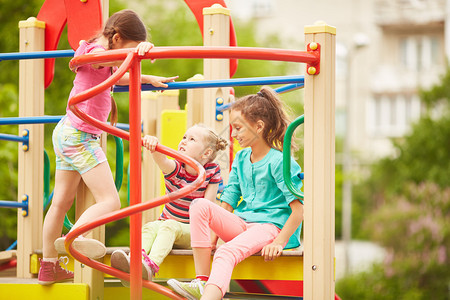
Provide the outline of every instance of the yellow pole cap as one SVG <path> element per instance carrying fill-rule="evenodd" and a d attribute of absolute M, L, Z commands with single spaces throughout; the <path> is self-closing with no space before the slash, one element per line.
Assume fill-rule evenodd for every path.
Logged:
<path fill-rule="evenodd" d="M 230 16 L 230 9 L 226 8 L 221 5 L 216 3 L 215 5 L 214 3 L 211 7 L 207 7 L 203 8 L 203 15 L 221 14 Z"/>
<path fill-rule="evenodd" d="M 45 29 L 45 22 L 37 20 L 35 17 L 30 17 L 25 21 L 19 21 L 19 23 L 18 27 L 21 28 L 29 28 L 33 27 L 37 28 L 41 28 Z"/>
<path fill-rule="evenodd" d="M 314 25 L 308 25 L 304 27 L 304 32 L 305 34 L 322 33 L 329 33 L 335 35 L 336 35 L 336 28 L 332 26 L 327 25 L 324 21 L 316 21 Z"/>

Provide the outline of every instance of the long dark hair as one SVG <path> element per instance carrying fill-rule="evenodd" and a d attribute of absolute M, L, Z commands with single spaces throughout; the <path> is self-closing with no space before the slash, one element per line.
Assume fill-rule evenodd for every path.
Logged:
<path fill-rule="evenodd" d="M 108 39 L 108 50 L 112 49 L 113 41 L 113 36 L 117 33 L 123 40 L 130 41 L 142 42 L 147 40 L 147 30 L 141 18 L 133 10 L 127 9 L 115 13 L 108 19 L 101 33 L 87 41 L 91 43 L 98 39 L 101 35 Z M 111 113 L 110 122 L 113 126 L 117 123 L 118 119 L 117 105 L 111 94 Z"/>
<path fill-rule="evenodd" d="M 231 109 L 232 110 L 240 111 L 243 117 L 250 123 L 255 123 L 259 120 L 263 121 L 265 126 L 262 135 L 264 139 L 269 146 L 281 151 L 283 151 L 283 146 L 285 133 L 290 121 L 281 101 L 275 91 L 269 87 L 265 86 L 264 85 L 258 93 L 245 96 L 241 98 L 232 104 Z M 292 141 L 292 150 L 297 150 L 297 146 Z"/>

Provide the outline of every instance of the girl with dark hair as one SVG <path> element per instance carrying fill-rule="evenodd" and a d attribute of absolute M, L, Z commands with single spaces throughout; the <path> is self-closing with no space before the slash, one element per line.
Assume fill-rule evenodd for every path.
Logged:
<path fill-rule="evenodd" d="M 61 257 L 58 261 L 58 252 L 64 252 L 64 237 L 58 238 L 61 234 L 64 217 L 72 205 L 79 184 L 81 180 L 86 184 L 95 199 L 96 203 L 84 211 L 75 224 L 72 229 L 110 212 L 120 209 L 120 201 L 106 157 L 100 145 L 100 135 L 102 131 L 78 118 L 67 106 L 66 114 L 56 126 L 53 133 L 53 142 L 56 158 L 55 186 L 53 200 L 44 221 L 43 234 L 43 257 L 40 261 L 40 268 L 38 278 L 40 284 L 46 285 L 74 278 L 74 274 L 61 266 L 60 262 L 66 263 L 67 257 Z M 95 53 L 112 49 L 129 48 L 134 48 L 136 53 L 143 56 L 154 46 L 147 41 L 147 31 L 144 24 L 137 14 L 131 10 L 123 10 L 112 15 L 108 20 L 101 34 L 88 41 L 81 41 L 79 47 L 75 53 L 75 57 L 89 53 Z M 103 82 L 120 66 L 121 61 L 115 62 L 85 65 L 73 70 L 76 74 L 73 87 L 69 98 Z M 115 103 L 107 89 L 99 94 L 77 105 L 79 109 L 99 120 L 106 122 L 111 111 L 111 124 L 117 123 L 117 112 Z M 99 241 L 81 236 L 74 240 L 73 247 L 93 260 L 103 257 L 106 252 L 106 247 Z M 148 75 L 142 75 L 141 79 L 142 83 L 149 83 L 157 87 L 167 87 L 167 82 L 173 81 L 178 77 L 163 77 Z M 128 84 L 129 77 L 127 72 L 118 82 L 118 84 Z"/>

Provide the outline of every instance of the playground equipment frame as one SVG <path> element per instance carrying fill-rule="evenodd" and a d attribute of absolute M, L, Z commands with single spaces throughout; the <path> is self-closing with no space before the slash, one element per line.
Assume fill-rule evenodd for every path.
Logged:
<path fill-rule="evenodd" d="M 305 169 L 305 177 L 304 254 L 304 299 L 334 299 L 334 293 L 334 81 L 335 29 L 322 23 L 305 27 L 305 41 L 309 50 L 311 44 L 320 45 L 320 55 L 305 55 L 293 61 L 308 63 L 305 79 Z M 19 151 L 19 172 L 26 175 L 20 176 L 18 196 L 26 193 L 31 199 L 29 207 L 31 217 L 25 218 L 19 215 L 18 232 L 25 233 L 29 236 L 21 236 L 18 248 L 18 260 L 17 264 L 18 276 L 28 277 L 29 263 L 26 259 L 34 250 L 42 246 L 42 232 L 38 232 L 42 222 L 42 203 L 39 199 L 42 195 L 42 181 L 25 174 L 36 174 L 42 167 L 38 161 L 42 161 L 43 143 L 43 125 L 33 124 L 30 128 L 30 141 L 33 145 L 29 151 Z M 20 62 L 19 117 L 43 115 L 44 81 L 42 77 L 43 67 L 43 60 L 28 60 Z M 43 27 L 37 23 L 28 22 L 26 26 L 21 28 L 21 52 L 35 52 L 43 49 Z M 228 48 L 216 49 L 215 53 L 207 54 L 207 47 L 201 47 L 195 57 L 189 58 L 228 59 L 233 58 L 252 59 L 252 49 L 235 50 Z M 145 58 L 159 58 L 188 57 L 181 52 L 187 48 L 168 47 L 160 50 L 154 48 Z M 130 124 L 130 152 L 140 151 L 140 122 L 135 121 Z M 131 291 L 137 289 L 141 280 L 138 265 L 138 256 L 132 252 Z M 290 61 L 289 56 L 301 51 L 283 51 L 273 56 L 258 50 L 256 55 L 257 59 L 277 59 Z M 130 98 L 136 97 L 137 107 L 130 107 L 130 112 L 136 120 L 140 120 L 139 108 L 140 91 L 139 86 L 130 88 Z M 139 58 L 132 57 L 133 65 L 130 72 L 131 82 L 140 76 Z M 132 231 L 140 232 L 140 213 L 132 217 Z M 95 59 L 114 60 L 119 57 L 124 59 L 127 53 L 118 51 L 111 57 L 95 57 Z M 139 183 L 137 159 L 133 163 L 132 173 L 137 173 L 131 179 Z M 135 190 L 131 197 L 139 198 L 139 192 Z M 131 245 L 141 237 L 136 236 L 131 239 Z M 103 240 L 101 230 L 95 237 Z M 132 297 L 139 299 L 140 295 L 138 290 Z M 310 72 L 312 66 L 321 72 Z M 87 275 L 95 278 L 91 282 L 97 282 L 96 275 Z M 19 125 L 19 133 L 25 127 Z M 81 191 L 81 199 L 87 191 Z"/>

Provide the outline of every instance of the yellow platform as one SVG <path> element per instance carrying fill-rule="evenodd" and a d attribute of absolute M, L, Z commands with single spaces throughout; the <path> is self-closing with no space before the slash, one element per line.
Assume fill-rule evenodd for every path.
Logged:
<path fill-rule="evenodd" d="M 0 272 L 0 299 L 4 300 L 15 299 L 21 300 L 40 299 L 89 300 L 89 289 L 88 285 L 79 283 L 59 283 L 48 286 L 42 286 L 38 284 L 37 278 L 29 279 L 21 279 L 10 277 L 15 275 L 10 270 Z M 258 255 L 254 255 L 248 258 L 236 266 L 233 272 L 232 279 L 264 280 L 264 279 L 283 280 L 303 280 L 303 254 L 302 250 L 283 251 L 282 256 L 271 262 L 264 262 L 263 258 Z M 187 279 L 195 277 L 194 263 L 191 250 L 172 250 L 161 266 L 159 274 L 153 279 L 164 285 L 168 278 L 176 278 Z M 130 289 L 122 286 L 119 280 L 108 275 L 105 276 L 104 295 L 104 300 L 129 299 Z M 142 300 L 151 299 L 155 300 L 167 298 L 147 289 L 143 289 Z M 39 261 L 40 253 L 35 253 L 31 259 L 31 268 L 36 277 L 39 269 Z M 104 259 L 104 262 L 109 265 L 111 252 L 119 248 L 108 248 L 107 254 Z M 69 269 L 73 270 L 73 261 L 72 258 L 68 265 Z M 128 252 L 130 248 L 124 247 L 123 251 Z M 4 278 L 5 272 L 9 273 Z"/>
<path fill-rule="evenodd" d="M 0 299 L 5 300 L 55 300 L 59 299 L 68 300 L 89 300 L 89 288 L 87 284 L 75 283 L 58 283 L 48 286 L 43 286 L 37 283 L 37 279 L 15 279 L 10 278 L 6 279 L 0 277 Z M 104 300 L 130 300 L 130 289 L 122 286 L 119 280 L 110 281 L 106 280 L 105 282 L 104 295 Z M 155 292 L 144 288 L 142 292 L 142 300 L 152 300 L 167 299 L 167 298 Z"/>

